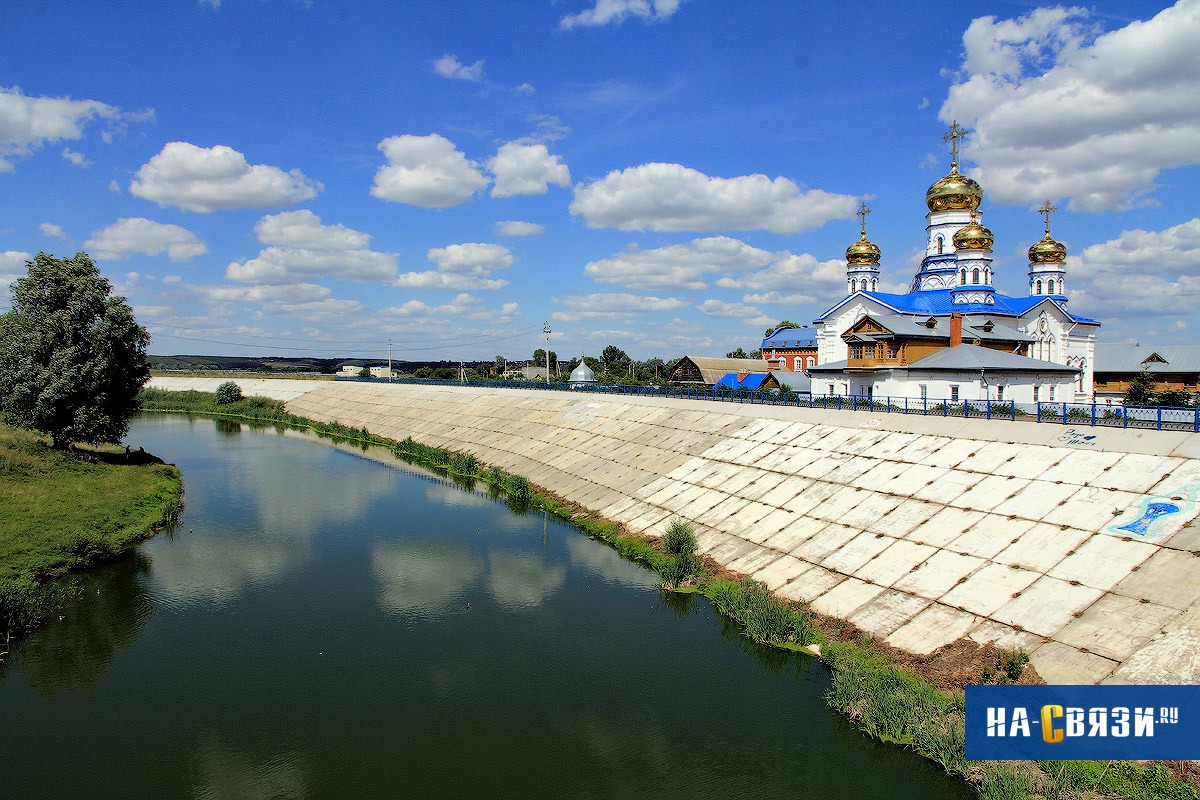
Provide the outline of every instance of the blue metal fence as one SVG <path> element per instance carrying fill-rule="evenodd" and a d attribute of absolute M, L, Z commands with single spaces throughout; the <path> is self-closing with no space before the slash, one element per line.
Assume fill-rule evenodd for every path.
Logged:
<path fill-rule="evenodd" d="M 645 396 L 799 407 L 985 419 L 1000 419 L 1043 423 L 1200 432 L 1200 408 L 1110 405 L 1106 404 L 1050 402 L 1026 403 L 992 400 L 935 400 L 926 398 L 886 397 L 859 395 L 822 395 L 800 394 L 783 391 L 756 391 L 699 387 L 673 387 L 628 385 L 551 383 L 528 381 L 498 381 L 400 378 L 391 380 L 378 378 L 336 377 L 337 381 L 404 384 L 484 387 L 577 392 L 612 395 Z"/>

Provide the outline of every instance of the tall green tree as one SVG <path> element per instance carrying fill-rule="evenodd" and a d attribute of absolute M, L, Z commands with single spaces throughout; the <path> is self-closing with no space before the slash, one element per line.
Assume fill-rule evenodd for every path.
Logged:
<path fill-rule="evenodd" d="M 137 323 L 132 310 L 123 297 L 112 295 L 112 288 L 85 252 L 62 260 L 42 252 L 26 264 L 29 273 L 12 285 L 12 310 L 0 318 L 0 416 L 9 424 L 48 434 L 55 448 L 64 448 L 72 442 L 119 442 L 127 432 L 129 419 L 138 409 L 137 393 L 150 375 L 146 352 L 151 335 Z"/>
<path fill-rule="evenodd" d="M 764 334 L 764 338 L 768 338 L 771 336 L 777 331 L 784 328 L 802 328 L 800 324 L 787 320 L 782 320 L 777 324 L 767 329 Z"/>
<path fill-rule="evenodd" d="M 1153 405 L 1155 390 L 1155 382 L 1153 378 L 1147 371 L 1143 371 L 1132 377 L 1124 395 L 1123 400 L 1126 405 Z"/>

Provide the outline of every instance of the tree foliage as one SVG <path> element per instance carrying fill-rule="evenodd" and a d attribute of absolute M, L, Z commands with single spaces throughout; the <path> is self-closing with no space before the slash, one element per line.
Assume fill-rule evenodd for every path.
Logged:
<path fill-rule="evenodd" d="M 127 433 L 129 419 L 138 409 L 137 393 L 150 375 L 146 351 L 151 335 L 138 324 L 125 298 L 111 295 L 111 286 L 84 252 L 61 260 L 41 252 L 27 264 L 28 274 L 12 284 L 12 310 L 0 318 L 0 414 L 6 423 L 47 433 L 57 449 L 74 442 L 118 442 Z"/>
<path fill-rule="evenodd" d="M 1155 381 L 1149 373 L 1143 370 L 1131 379 L 1124 395 L 1123 400 L 1126 405 L 1149 405 L 1153 403 Z"/>
<path fill-rule="evenodd" d="M 786 328 L 800 328 L 804 326 L 788 320 L 782 320 L 777 324 L 767 329 L 764 334 L 764 338 L 768 338 L 773 335 L 776 331 Z"/>
<path fill-rule="evenodd" d="M 216 387 L 214 394 L 215 400 L 217 404 L 229 404 L 234 403 L 242 399 L 243 395 L 240 387 L 235 381 L 225 381 Z"/>

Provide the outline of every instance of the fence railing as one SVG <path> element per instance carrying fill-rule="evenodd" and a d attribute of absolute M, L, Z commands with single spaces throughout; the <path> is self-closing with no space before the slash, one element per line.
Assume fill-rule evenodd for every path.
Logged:
<path fill-rule="evenodd" d="M 554 383 L 523 381 L 339 377 L 335 380 L 376 383 L 461 386 L 580 392 L 611 395 L 646 396 L 783 406 L 980 419 L 999 419 L 1042 423 L 1200 432 L 1200 408 L 1144 406 L 1127 406 L 1119 404 L 1049 402 L 1027 403 L 993 400 L 962 400 L 856 395 L 816 395 L 774 390 L 717 389 L 706 387 L 674 387 L 631 385 Z"/>

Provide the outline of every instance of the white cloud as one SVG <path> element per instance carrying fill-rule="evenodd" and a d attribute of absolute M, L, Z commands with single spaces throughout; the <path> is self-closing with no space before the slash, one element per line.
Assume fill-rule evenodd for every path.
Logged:
<path fill-rule="evenodd" d="M 546 144 L 525 144 L 510 142 L 501 146 L 496 155 L 488 162 L 488 166 L 495 176 L 495 183 L 491 193 L 493 197 L 503 197 L 517 195 L 533 195 L 546 194 L 549 183 L 562 187 L 569 187 L 571 181 L 568 167 L 559 161 L 559 156 L 549 154 Z"/>
<path fill-rule="evenodd" d="M 9 287 L 15 280 L 28 274 L 26 262 L 32 260 L 32 254 L 20 251 L 0 251 L 0 288 Z M 2 300 L 7 308 L 9 298 L 3 296 Z"/>
<path fill-rule="evenodd" d="M 207 247 L 194 233 L 176 225 L 159 223 L 143 218 L 121 218 L 102 230 L 93 232 L 92 237 L 83 244 L 94 258 L 105 260 L 122 260 L 135 253 L 142 253 L 149 256 L 157 256 L 165 251 L 171 261 L 184 261 L 208 252 Z"/>
<path fill-rule="evenodd" d="M 370 194 L 380 199 L 429 208 L 445 208 L 460 204 L 487 186 L 488 180 L 480 171 L 477 164 L 468 160 L 450 141 L 436 134 L 426 136 L 408 135 L 393 136 L 380 142 L 378 147 L 388 159 L 389 165 L 379 168 Z"/>
<path fill-rule="evenodd" d="M 566 310 L 553 312 L 552 318 L 559 322 L 570 323 L 603 319 L 631 319 L 642 314 L 671 312 L 686 308 L 690 305 L 689 301 L 677 298 L 664 298 L 623 293 L 595 293 L 590 295 L 565 297 L 559 300 Z"/>
<path fill-rule="evenodd" d="M 40 223 L 39 230 L 43 236 L 65 240 L 68 238 L 64 231 L 59 225 L 51 223 Z"/>
<path fill-rule="evenodd" d="M 598 283 L 622 285 L 637 289 L 674 289 L 699 290 L 707 287 L 705 275 L 738 272 L 763 267 L 775 258 L 770 252 L 752 247 L 737 239 L 722 236 L 697 239 L 688 243 L 667 246 L 650 250 L 631 249 L 609 258 L 587 263 L 584 271 Z"/>
<path fill-rule="evenodd" d="M 486 322 L 490 325 L 504 325 L 510 323 L 518 314 L 518 304 L 514 302 L 506 303 L 497 309 L 484 307 L 478 299 L 467 293 L 461 293 L 448 303 L 438 306 L 433 306 L 419 300 L 411 300 L 398 307 L 391 307 L 380 313 L 384 316 L 411 323 L 437 324 L 441 321 L 451 321 L 455 324 L 470 321 L 479 321 Z"/>
<path fill-rule="evenodd" d="M 108 185 L 109 191 L 116 194 L 120 194 L 122 191 L 119 183 L 115 180 L 111 180 Z"/>
<path fill-rule="evenodd" d="M 270 283 L 275 284 L 297 283 L 319 276 L 328 276 L 339 280 L 362 281 L 393 281 L 396 276 L 396 258 L 394 254 L 369 250 L 370 236 L 341 225 L 325 225 L 317 215 L 307 209 L 264 216 L 255 226 L 255 232 L 260 242 L 269 246 L 262 250 L 256 258 L 227 265 L 226 276 L 231 280 L 256 284 Z"/>
<path fill-rule="evenodd" d="M 484 61 L 480 60 L 469 66 L 462 64 L 455 55 L 445 54 L 440 58 L 433 61 L 433 68 L 436 74 L 446 78 L 479 81 L 483 76 Z"/>
<path fill-rule="evenodd" d="M 539 224 L 521 221 L 510 220 L 495 222 L 494 229 L 497 235 L 513 237 L 541 235 L 545 231 L 545 227 Z"/>
<path fill-rule="evenodd" d="M 972 173 L 998 202 L 1018 204 L 1069 196 L 1071 207 L 1086 210 L 1122 209 L 1144 201 L 1162 170 L 1200 162 L 1200 46 L 1200 0 L 1183 0 L 1149 19 L 1101 35 L 1081 8 L 1039 8 L 1015 20 L 975 19 L 964 34 L 963 69 L 939 113 L 943 121 L 959 120 L 974 130 L 964 153 L 979 166 Z"/>
<path fill-rule="evenodd" d="M 493 271 L 510 268 L 515 259 L 509 250 L 501 245 L 477 243 L 453 244 L 443 248 L 432 248 L 427 253 L 428 259 L 437 265 L 436 270 L 406 273 L 398 277 L 394 285 L 402 288 L 472 290 L 497 290 L 507 285 L 507 281 L 491 278 Z"/>
<path fill-rule="evenodd" d="M 342 324 L 347 319 L 367 313 L 367 306 L 359 301 L 335 298 L 329 288 L 309 283 L 296 283 L 287 285 L 228 286 L 195 286 L 194 291 L 218 306 L 230 303 L 257 304 L 270 312 L 300 319 L 312 324 Z"/>
<path fill-rule="evenodd" d="M 848 218 L 854 214 L 856 197 L 815 190 L 804 191 L 791 180 L 781 177 L 772 180 L 761 174 L 726 179 L 712 177 L 678 164 L 650 163 L 613 172 L 602 179 L 576 188 L 570 211 L 584 217 L 589 227 L 665 231 L 706 231 L 763 229 L 782 234 L 792 234 L 822 225 L 831 219 Z"/>
<path fill-rule="evenodd" d="M 0 173 L 13 170 L 11 159 L 30 155 L 36 149 L 47 143 L 82 138 L 86 125 L 96 118 L 117 121 L 123 116 L 119 108 L 95 100 L 73 100 L 68 98 L 34 97 L 24 95 L 18 87 L 0 88 Z"/>
<path fill-rule="evenodd" d="M 608 25 L 619 25 L 629 18 L 634 17 L 646 22 L 655 22 L 669 18 L 678 10 L 681 0 L 595 0 L 593 7 L 564 17 L 560 20 L 560 27 L 568 29 L 578 26 L 594 27 Z"/>
<path fill-rule="evenodd" d="M 185 142 L 170 142 L 138 170 L 130 187 L 131 194 L 159 203 L 160 207 L 171 206 L 202 213 L 245 208 L 272 208 L 291 204 L 315 197 L 323 188 L 321 184 L 310 180 L 297 168 L 287 172 L 273 166 L 248 164 L 243 154 L 225 145 L 204 148 Z"/>
<path fill-rule="evenodd" d="M 1160 319 L 1167 314 L 1194 315 L 1200 300 L 1200 219 L 1193 219 L 1162 231 L 1130 230 L 1107 242 L 1086 247 L 1079 255 L 1067 259 L 1067 279 L 1072 308 L 1089 317 L 1110 318 L 1153 316 Z"/>
<path fill-rule="evenodd" d="M 721 318 L 737 319 L 756 327 L 773 324 L 772 319 L 764 314 L 754 306 L 742 303 L 732 303 L 710 298 L 695 307 L 706 315 Z"/>
<path fill-rule="evenodd" d="M 94 162 L 88 159 L 81 153 L 68 148 L 64 148 L 61 154 L 64 160 L 66 160 L 77 166 L 86 168 L 92 166 Z"/>
<path fill-rule="evenodd" d="M 774 255 L 774 261 L 764 269 L 735 277 L 727 276 L 715 281 L 719 288 L 748 290 L 755 293 L 744 296 L 743 301 L 774 304 L 795 303 L 807 303 L 815 300 L 832 302 L 844 296 L 846 289 L 846 265 L 844 260 L 830 260 L 820 261 L 810 254 L 795 254 L 783 251 Z M 778 292 L 781 288 L 791 290 L 786 296 Z M 804 290 L 797 294 L 796 289 Z"/>

